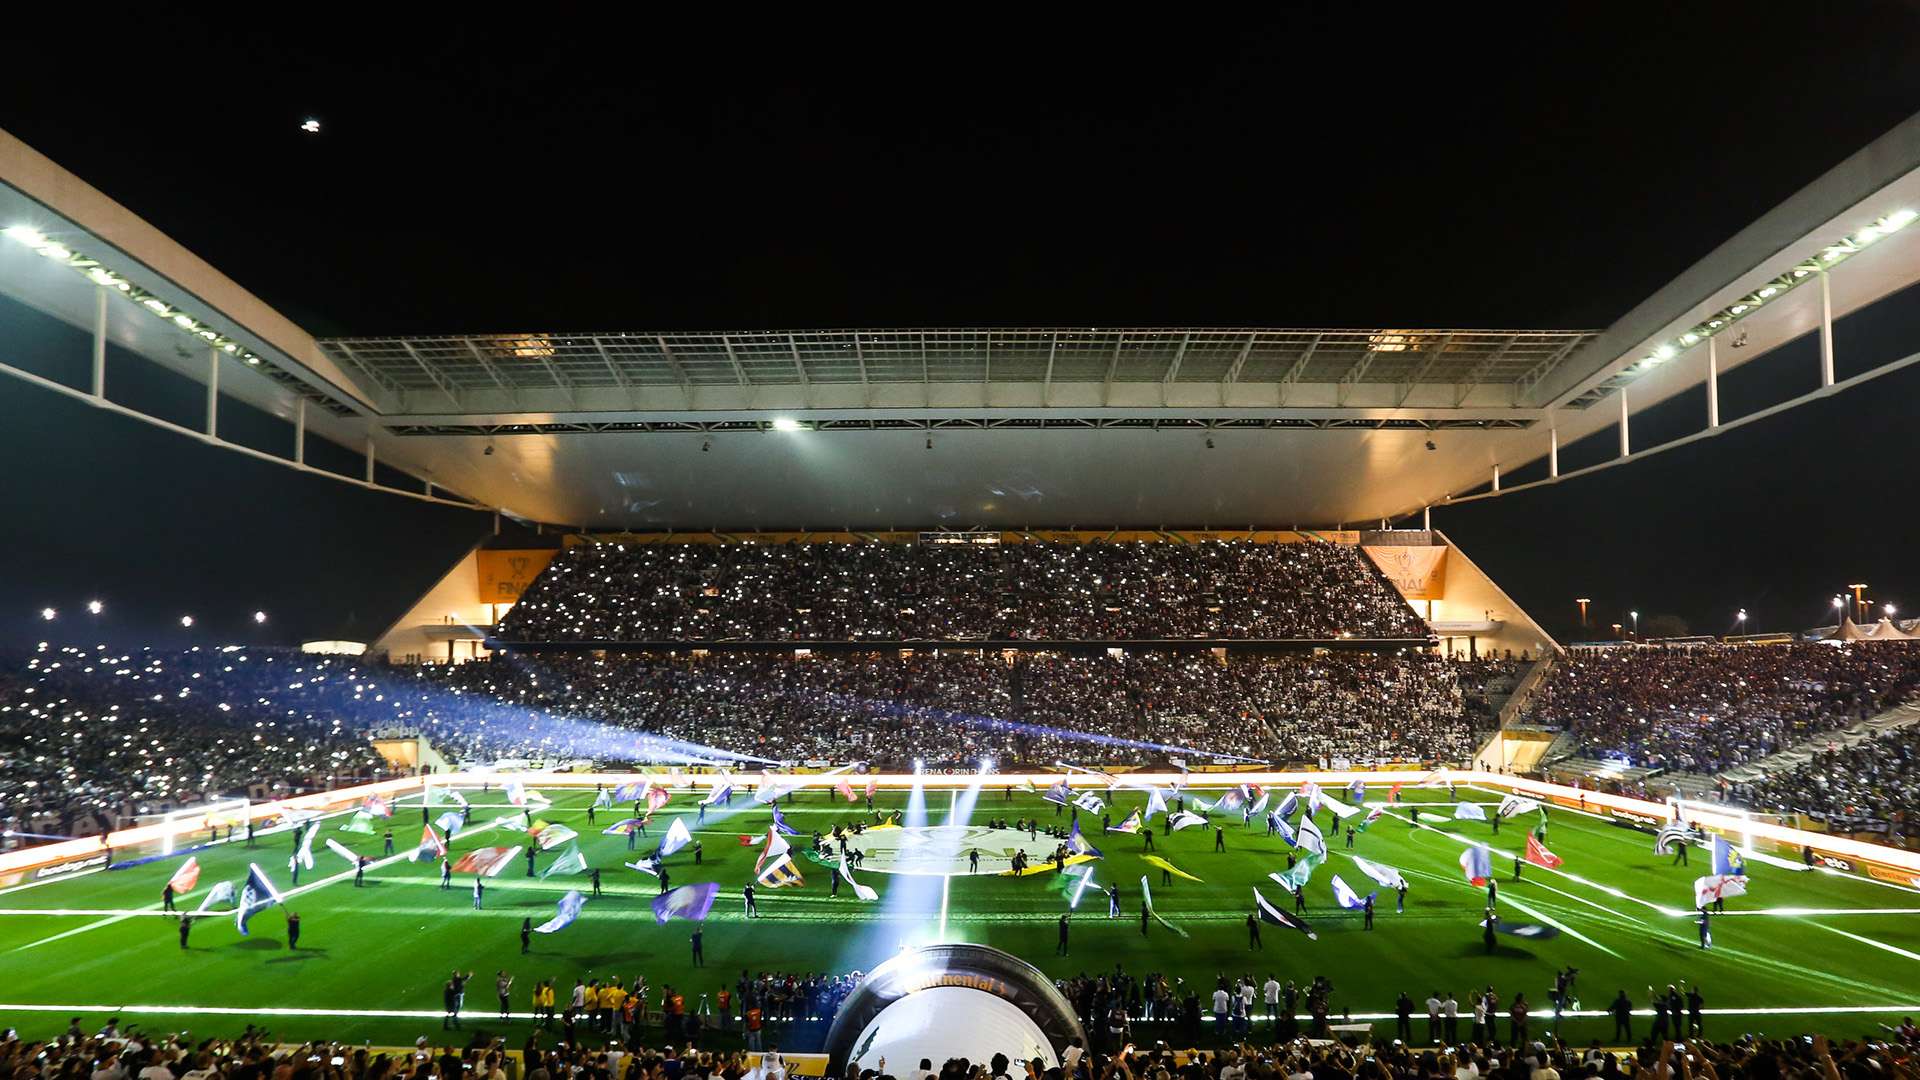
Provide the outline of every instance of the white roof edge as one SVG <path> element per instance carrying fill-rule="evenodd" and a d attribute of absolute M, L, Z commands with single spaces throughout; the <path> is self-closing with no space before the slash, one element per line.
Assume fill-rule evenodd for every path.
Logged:
<path fill-rule="evenodd" d="M 1530 404 L 1545 406 L 1595 376 L 1717 291 L 1789 247 L 1799 243 L 1855 206 L 1920 168 L 1920 113 L 1916 113 L 1827 171 L 1728 239 L 1615 321 L 1602 334 L 1562 362 L 1532 390 Z"/>
<path fill-rule="evenodd" d="M 320 380 L 372 413 L 379 410 L 363 388 L 319 349 L 315 338 L 192 252 L 126 208 L 8 132 L 0 128 L 0 183 L 5 183 L 179 285 L 275 347 Z"/>

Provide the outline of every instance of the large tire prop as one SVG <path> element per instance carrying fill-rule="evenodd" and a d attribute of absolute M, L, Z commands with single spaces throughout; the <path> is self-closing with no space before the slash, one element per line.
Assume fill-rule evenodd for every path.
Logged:
<path fill-rule="evenodd" d="M 844 1002 L 829 1031 L 825 1049 L 831 1059 L 827 1076 L 843 1076 L 849 1060 L 858 1057 L 863 1049 L 855 1044 L 887 1008 L 917 993 L 940 988 L 953 988 L 986 994 L 1013 1007 L 1030 1020 L 1058 1057 L 1074 1039 L 1086 1046 L 1085 1032 L 1070 1004 L 1041 971 L 1011 954 L 986 946 L 956 943 L 925 946 L 899 954 L 874 969 Z M 982 1062 L 1000 1047 L 982 1047 L 967 1056 Z M 913 1061 L 889 1062 L 889 1072 L 913 1067 L 920 1055 Z"/>

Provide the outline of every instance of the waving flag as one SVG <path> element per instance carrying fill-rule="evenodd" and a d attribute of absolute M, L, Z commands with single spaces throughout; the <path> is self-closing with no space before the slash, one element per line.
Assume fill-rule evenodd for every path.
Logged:
<path fill-rule="evenodd" d="M 1218 808 L 1231 811 L 1239 808 L 1244 802 L 1244 798 L 1240 789 L 1229 789 L 1221 795 L 1214 805 Z"/>
<path fill-rule="evenodd" d="M 1364 908 L 1367 902 L 1373 900 L 1377 895 L 1377 890 L 1368 894 L 1364 898 L 1357 895 L 1336 873 L 1331 879 L 1330 883 L 1337 903 L 1343 908 L 1350 909 L 1359 909 Z"/>
<path fill-rule="evenodd" d="M 1744 859 L 1739 851 L 1728 842 L 1725 837 L 1716 835 L 1713 839 L 1712 847 L 1713 873 L 1720 876 L 1737 877 L 1746 876 Z"/>
<path fill-rule="evenodd" d="M 1352 860 L 1359 871 L 1385 888 L 1396 890 L 1405 886 L 1404 879 L 1398 870 L 1386 865 L 1372 862 L 1362 858 L 1356 857 Z"/>
<path fill-rule="evenodd" d="M 790 855 L 783 854 L 756 874 L 756 879 L 763 887 L 774 888 L 805 884 L 803 878 Z"/>
<path fill-rule="evenodd" d="M 701 922 L 706 918 L 719 891 L 719 883 L 708 882 L 699 884 L 680 886 L 657 898 L 651 903 L 657 925 L 664 924 L 675 918 Z"/>
<path fill-rule="evenodd" d="M 458 873 L 470 873 L 486 877 L 498 876 L 522 850 L 522 845 L 477 848 L 469 852 L 453 864 L 452 871 Z"/>
<path fill-rule="evenodd" d="M 732 788 L 731 778 L 723 773 L 720 778 L 714 780 L 707 796 L 699 805 L 712 805 L 731 798 Z M 651 794 L 648 800 L 651 804 Z"/>
<path fill-rule="evenodd" d="M 623 863 L 627 868 L 647 873 L 656 877 L 660 876 L 653 859 L 649 858 L 629 863 Z"/>
<path fill-rule="evenodd" d="M 1196 882 L 1202 882 L 1202 879 L 1175 866 L 1160 856 L 1153 854 L 1142 855 L 1143 861 L 1173 875 Z"/>
<path fill-rule="evenodd" d="M 1289 846 L 1298 847 L 1299 843 L 1296 831 L 1283 818 L 1276 814 L 1270 814 L 1269 818 L 1275 830 Z"/>
<path fill-rule="evenodd" d="M 583 854 L 576 844 L 571 846 L 538 875 L 543 880 L 554 875 L 567 875 L 583 873 L 589 869 Z"/>
<path fill-rule="evenodd" d="M 1426 788 L 1435 788 L 1452 784 L 1447 768 L 1432 770 L 1419 786 Z"/>
<path fill-rule="evenodd" d="M 1041 796 L 1043 800 L 1066 806 L 1071 797 L 1071 789 L 1066 779 L 1062 778 L 1052 786 Z"/>
<path fill-rule="evenodd" d="M 615 800 L 613 791 L 602 787 L 596 793 L 595 799 L 592 805 L 596 809 L 600 808 L 611 807 Z"/>
<path fill-rule="evenodd" d="M 1302 785 L 1301 793 L 1307 799 L 1307 811 L 1309 815 L 1317 814 L 1322 804 L 1323 794 L 1321 787 L 1316 783 L 1308 782 Z"/>
<path fill-rule="evenodd" d="M 1256 911 L 1261 921 L 1301 932 L 1310 940 L 1317 940 L 1317 933 L 1303 920 L 1272 905 L 1261 895 L 1256 886 L 1253 890 Z"/>
<path fill-rule="evenodd" d="M 645 797 L 649 816 L 663 807 L 670 801 L 671 795 L 666 787 L 658 785 L 650 785 L 645 793 Z"/>
<path fill-rule="evenodd" d="M 1515 795 L 1508 795 L 1502 800 L 1496 812 L 1499 818 L 1506 818 L 1542 808 L 1540 802 L 1534 799 Z"/>
<path fill-rule="evenodd" d="M 1130 834 L 1138 833 L 1144 826 L 1141 811 L 1137 809 L 1121 822 L 1111 827 L 1109 831 L 1117 833 Z"/>
<path fill-rule="evenodd" d="M 533 928 L 533 932 L 544 934 L 556 933 L 572 925 L 583 909 L 586 898 L 577 890 L 568 890 L 557 903 L 555 917 Z"/>
<path fill-rule="evenodd" d="M 450 811 L 439 816 L 434 823 L 441 833 L 450 838 L 461 829 L 464 823 L 463 815 L 456 811 Z"/>
<path fill-rule="evenodd" d="M 1665 825 L 1656 833 L 1655 853 L 1662 855 L 1671 854 L 1673 843 L 1690 844 L 1694 838 L 1691 826 L 1684 822 L 1676 821 Z"/>
<path fill-rule="evenodd" d="M 1321 804 L 1332 810 L 1338 819 L 1343 821 L 1359 814 L 1361 811 L 1358 807 L 1349 805 L 1334 796 L 1322 793 L 1320 797 Z"/>
<path fill-rule="evenodd" d="M 238 931 L 243 937 L 249 935 L 249 922 L 257 911 L 280 903 L 281 896 L 257 864 L 249 864 L 249 873 L 240 891 L 237 907 L 236 923 Z"/>
<path fill-rule="evenodd" d="M 1077 820 L 1073 823 L 1067 843 L 1067 848 L 1071 853 L 1089 855 L 1096 858 L 1101 857 L 1101 852 L 1087 841 L 1083 837 Z"/>
<path fill-rule="evenodd" d="M 865 787 L 864 795 L 868 799 L 872 799 L 875 795 L 877 791 L 877 782 L 874 778 L 869 778 Z"/>
<path fill-rule="evenodd" d="M 206 911 L 217 904 L 233 903 L 235 899 L 235 888 L 232 882 L 222 882 L 215 883 L 196 910 L 196 914 Z"/>
<path fill-rule="evenodd" d="M 363 809 L 354 812 L 347 822 L 339 826 L 339 831 L 359 834 L 370 835 L 375 832 L 372 824 L 373 815 Z"/>
<path fill-rule="evenodd" d="M 1211 812 L 1219 805 L 1218 801 L 1209 801 L 1203 798 L 1196 793 L 1187 800 L 1190 804 L 1197 807 L 1204 812 Z"/>
<path fill-rule="evenodd" d="M 781 810 L 777 804 L 770 804 L 772 827 L 784 835 L 797 835 L 797 830 L 788 824 Z"/>
<path fill-rule="evenodd" d="M 1524 855 L 1525 861 L 1549 869 L 1554 869 L 1560 866 L 1563 860 L 1544 847 L 1535 836 L 1528 835 Z"/>
<path fill-rule="evenodd" d="M 877 891 L 856 881 L 848 864 L 846 855 L 842 854 L 838 868 L 838 873 L 853 889 L 857 897 L 864 901 L 873 901 L 878 899 Z"/>
<path fill-rule="evenodd" d="M 1389 801 L 1397 801 L 1404 782 L 1396 782 L 1390 786 L 1388 797 Z"/>
<path fill-rule="evenodd" d="M 1697 878 L 1694 883 L 1695 909 L 1704 908 L 1723 898 L 1746 894 L 1747 879 L 1743 876 L 1732 876 L 1716 874 Z"/>
<path fill-rule="evenodd" d="M 526 807 L 528 800 L 526 791 L 520 780 L 514 779 L 509 781 L 504 790 L 509 804 L 515 807 Z"/>
<path fill-rule="evenodd" d="M 613 791 L 608 800 L 609 804 L 635 801 L 641 798 L 649 785 L 639 781 L 635 781 L 621 785 Z"/>
<path fill-rule="evenodd" d="M 1383 816 L 1383 808 L 1376 806 L 1369 808 L 1364 819 L 1354 827 L 1357 832 L 1364 833 L 1378 820 Z"/>
<path fill-rule="evenodd" d="M 836 782 L 835 791 L 849 804 L 857 802 L 858 798 L 847 778 L 843 777 Z"/>
<path fill-rule="evenodd" d="M 1207 819 L 1198 814 L 1188 811 L 1180 811 L 1172 815 L 1169 819 L 1172 830 L 1176 832 L 1195 825 L 1207 825 Z"/>
<path fill-rule="evenodd" d="M 325 842 L 328 849 L 337 855 L 345 859 L 352 864 L 358 864 L 360 860 L 360 855 L 331 838 L 327 838 Z"/>
<path fill-rule="evenodd" d="M 1350 785 L 1348 789 L 1349 798 L 1356 802 L 1364 801 L 1366 787 L 1364 779 L 1356 779 Z"/>
<path fill-rule="evenodd" d="M 1075 798 L 1072 805 L 1091 814 L 1098 814 L 1104 810 L 1105 804 L 1103 800 L 1092 791 L 1088 791 Z"/>
<path fill-rule="evenodd" d="M 1064 872 L 1054 875 L 1050 887 L 1068 897 L 1070 908 L 1076 910 L 1081 899 L 1088 887 L 1094 884 L 1093 867 L 1089 864 L 1078 864 L 1067 868 Z"/>
<path fill-rule="evenodd" d="M 565 825 L 551 824 L 540 830 L 534 837 L 540 850 L 551 850 L 561 845 L 577 839 L 578 835 L 575 831 Z"/>
<path fill-rule="evenodd" d="M 289 870 L 293 869 L 296 862 L 300 865 L 310 870 L 315 868 L 315 860 L 312 849 L 314 837 L 318 830 L 317 825 L 304 828 L 300 845 L 296 852 L 289 859 Z"/>
<path fill-rule="evenodd" d="M 1478 803 L 1470 802 L 1459 802 L 1454 805 L 1453 816 L 1455 821 L 1486 821 L 1486 813 Z"/>
<path fill-rule="evenodd" d="M 1151 895 L 1147 877 L 1143 875 L 1140 880 L 1142 901 L 1142 906 L 1156 922 L 1184 938 L 1191 937 L 1187 932 L 1171 923 L 1159 915 L 1157 911 L 1153 908 Z"/>
<path fill-rule="evenodd" d="M 1297 835 L 1297 846 L 1302 849 L 1324 857 L 1327 852 L 1324 835 L 1309 815 L 1301 819 Z"/>
<path fill-rule="evenodd" d="M 640 818 L 626 818 L 610 825 L 602 830 L 602 835 L 625 835 L 636 831 L 646 822 Z"/>
<path fill-rule="evenodd" d="M 669 856 L 691 843 L 692 838 L 683 817 L 674 818 L 660 844 L 658 854 L 663 857 Z"/>
<path fill-rule="evenodd" d="M 1167 812 L 1168 808 L 1163 792 L 1156 787 L 1150 790 L 1148 802 L 1144 811 L 1143 820 L 1149 820 L 1157 813 Z"/>
<path fill-rule="evenodd" d="M 427 861 L 445 856 L 448 848 L 431 826 L 423 826 L 422 838 L 411 858 L 416 862 Z"/>
<path fill-rule="evenodd" d="M 428 788 L 427 802 L 428 806 L 441 805 L 450 805 L 463 807 L 468 805 L 466 798 L 459 792 L 450 787 L 441 786 Z"/>
<path fill-rule="evenodd" d="M 759 875 L 767 864 L 786 856 L 791 849 L 789 843 L 777 831 L 770 827 L 765 838 L 765 846 L 756 859 L 755 872 Z"/>
<path fill-rule="evenodd" d="M 773 803 L 782 796 L 796 790 L 801 786 L 801 782 L 790 777 L 777 776 L 769 771 L 763 770 L 760 783 L 756 786 L 753 796 L 754 801 L 766 804 Z"/>
<path fill-rule="evenodd" d="M 363 803 L 363 809 L 373 816 L 385 818 L 391 817 L 393 813 L 390 803 L 385 798 L 376 795 L 366 797 Z"/>
<path fill-rule="evenodd" d="M 1315 869 L 1325 861 L 1325 854 L 1308 854 L 1298 860 L 1294 866 L 1287 870 L 1268 874 L 1271 879 L 1285 886 L 1290 890 L 1304 887 L 1310 880 Z"/>
<path fill-rule="evenodd" d="M 1559 928 L 1536 923 L 1522 923 L 1502 919 L 1494 923 L 1495 932 L 1534 941 L 1554 939 L 1561 933 Z M 1482 920 L 1475 925 L 1486 926 L 1486 921 Z"/>
<path fill-rule="evenodd" d="M 1256 801 L 1248 809 L 1249 814 L 1259 814 L 1266 810 L 1271 798 L 1271 792 L 1263 792 Z"/>
<path fill-rule="evenodd" d="M 765 842 L 768 838 L 763 835 L 738 835 L 738 842 L 739 846 L 747 847 L 756 846 Z"/>
<path fill-rule="evenodd" d="M 195 856 L 191 856 L 175 871 L 168 883 L 176 896 L 183 896 L 196 888 L 200 875 L 200 867 Z"/>
<path fill-rule="evenodd" d="M 1290 792 L 1283 799 L 1275 811 L 1276 816 L 1283 819 L 1291 817 L 1299 804 L 1299 794 Z"/>
<path fill-rule="evenodd" d="M 1489 847 L 1482 844 L 1476 844 L 1462 852 L 1459 862 L 1468 881 L 1475 886 L 1485 886 L 1492 877 Z"/>

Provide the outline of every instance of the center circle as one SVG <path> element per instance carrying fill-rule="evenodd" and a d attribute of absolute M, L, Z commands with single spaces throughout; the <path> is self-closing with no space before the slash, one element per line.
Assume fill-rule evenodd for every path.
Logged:
<path fill-rule="evenodd" d="M 848 840 L 849 847 L 863 853 L 859 870 L 904 875 L 941 876 L 991 875 L 1008 873 L 1015 852 L 1024 852 L 1031 868 L 1044 868 L 1062 841 L 1041 831 L 1035 832 L 982 825 L 943 825 L 931 826 L 870 828 Z M 968 853 L 978 851 L 978 869 L 973 869 Z"/>

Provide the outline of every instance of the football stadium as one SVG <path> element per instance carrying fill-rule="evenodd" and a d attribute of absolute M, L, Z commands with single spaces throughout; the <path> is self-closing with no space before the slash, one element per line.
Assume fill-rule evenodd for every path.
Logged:
<path fill-rule="evenodd" d="M 502 327 L 476 302 L 467 329 L 317 310 L 220 254 L 264 249 L 291 263 L 338 218 L 200 243 L 162 176 L 142 191 L 126 150 L 0 135 L 0 393 L 18 524 L 0 528 L 0 1066 L 34 1080 L 498 1080 L 843 1077 L 847 1080 L 1356 1080 L 1912 1076 L 1920 1027 L 1920 855 L 1906 817 L 1920 772 L 1920 621 L 1904 612 L 1920 263 L 1920 112 L 1796 180 L 1685 258 L 1647 258 L 1650 285 L 1596 326 L 1298 325 L 1012 325 L 995 309 L 947 324 L 572 331 Z M 593 248 L 598 278 L 641 254 L 591 235 L 613 207 L 542 205 L 510 231 L 543 257 Z M 333 266 L 343 296 L 418 282 L 423 306 L 463 271 L 437 244 L 423 203 L 400 270 Z M 293 119 L 273 135 L 369 166 L 347 109 Z M 1738 475 L 1753 475 L 1737 514 L 1695 519 Z M 1652 561 L 1669 584 L 1628 591 Z"/>

